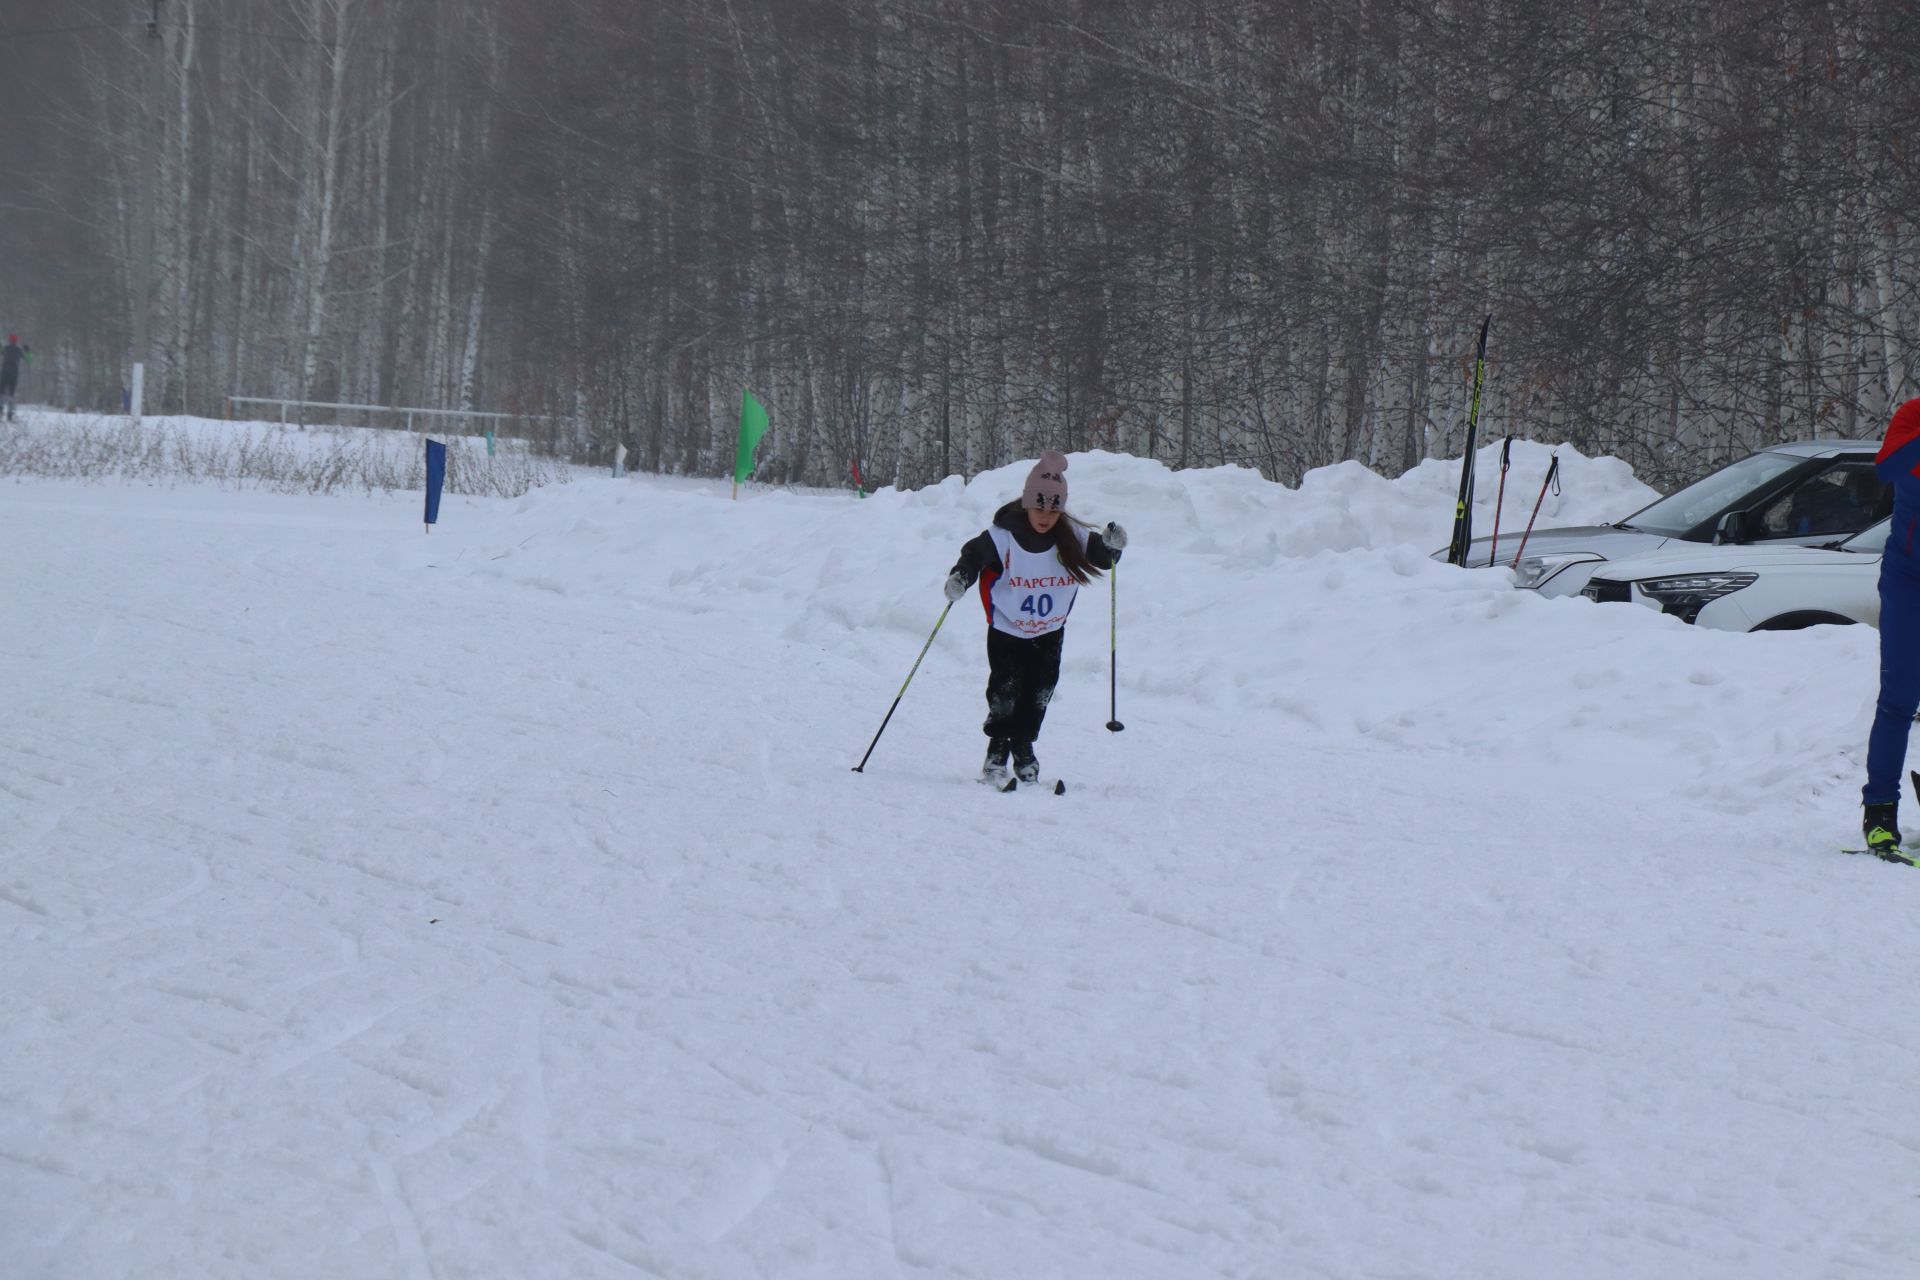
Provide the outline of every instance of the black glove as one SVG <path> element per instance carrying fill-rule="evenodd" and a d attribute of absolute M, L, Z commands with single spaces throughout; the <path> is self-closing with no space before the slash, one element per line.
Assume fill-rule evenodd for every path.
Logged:
<path fill-rule="evenodd" d="M 968 584 L 964 575 L 960 569 L 956 568 L 950 572 L 945 581 L 944 588 L 945 598 L 950 602 L 955 602 L 967 591 Z"/>
<path fill-rule="evenodd" d="M 1110 521 L 1101 532 L 1102 540 L 1109 549 L 1116 551 L 1124 550 L 1128 541 L 1126 531 L 1120 526 Z"/>

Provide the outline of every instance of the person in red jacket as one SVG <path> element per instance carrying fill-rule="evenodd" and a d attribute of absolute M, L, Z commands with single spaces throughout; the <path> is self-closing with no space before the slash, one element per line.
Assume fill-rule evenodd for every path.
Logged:
<path fill-rule="evenodd" d="M 1029 473 L 1020 498 L 998 509 L 988 529 L 965 544 L 945 583 L 946 599 L 956 602 L 977 579 L 987 622 L 987 717 L 982 727 L 989 740 L 981 778 L 1002 786 L 1010 775 L 1029 783 L 1039 776 L 1034 746 L 1058 680 L 1065 625 L 1080 586 L 1116 564 L 1126 543 L 1126 532 L 1113 522 L 1094 532 L 1066 513 L 1066 456 L 1048 449 Z"/>
<path fill-rule="evenodd" d="M 1903 403 L 1893 415 L 1875 462 L 1876 473 L 1893 488 L 1893 513 L 1880 568 L 1879 689 L 1867 754 L 1867 779 L 1863 789 L 1863 829 L 1868 849 L 1883 857 L 1901 858 L 1901 837 L 1897 818 L 1901 778 L 1911 725 L 1920 706 L 1920 547 L 1915 540 L 1920 528 L 1920 398 Z"/>

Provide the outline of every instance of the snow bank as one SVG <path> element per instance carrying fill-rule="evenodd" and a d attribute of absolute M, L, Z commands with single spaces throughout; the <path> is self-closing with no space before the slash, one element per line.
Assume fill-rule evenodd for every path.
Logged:
<path fill-rule="evenodd" d="M 1518 593 L 1505 571 L 1462 573 L 1429 558 L 1449 537 L 1458 469 L 1433 460 L 1392 481 L 1351 462 L 1310 472 L 1296 490 L 1237 467 L 1178 472 L 1136 456 L 1077 453 L 1068 472 L 1075 514 L 1125 524 L 1133 541 L 1115 587 L 1121 688 L 1182 699 L 1195 715 L 1265 713 L 1293 731 L 1378 738 L 1425 750 L 1560 760 L 1570 772 L 1617 749 L 1741 804 L 1721 780 L 1825 777 L 1854 742 L 1872 693 L 1859 674 L 1874 669 L 1873 634 L 1862 629 L 1740 636 L 1697 630 L 1648 612 Z M 462 572 L 559 593 L 576 591 L 777 629 L 783 641 L 859 655 L 880 681 L 933 625 L 942 603 L 937 589 L 960 546 L 1018 491 L 1030 464 L 1023 463 L 916 491 L 881 490 L 863 502 L 757 490 L 720 504 L 721 486 L 697 482 L 611 483 L 582 492 L 530 494 L 497 544 L 478 548 Z M 1620 518 L 1657 497 L 1620 462 L 1516 440 L 1504 527 L 1516 529 L 1512 474 L 1544 473 L 1550 451 L 1561 457 L 1562 493 L 1543 506 L 1540 527 Z M 1108 587 L 1083 591 L 1071 628 L 1065 668 L 1093 683 L 1107 666 Z M 1497 448 L 1488 449 L 1477 482 L 1477 529 L 1490 530 L 1497 484 Z M 971 598 L 955 609 L 955 629 L 979 628 Z M 1781 696 L 1794 698 L 1795 714 L 1783 720 Z M 1782 664 L 1795 672 L 1780 690 Z"/>

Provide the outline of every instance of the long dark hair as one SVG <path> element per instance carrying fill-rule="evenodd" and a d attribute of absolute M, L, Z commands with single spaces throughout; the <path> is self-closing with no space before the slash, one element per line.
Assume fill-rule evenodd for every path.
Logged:
<path fill-rule="evenodd" d="M 1092 564 L 1074 528 L 1077 521 L 1063 510 L 1048 535 L 1063 566 L 1076 583 L 1084 585 L 1102 572 Z M 1016 520 L 1030 528 L 1020 498 L 1007 503 L 995 513 L 993 522 L 1011 531 L 1017 528 Z"/>

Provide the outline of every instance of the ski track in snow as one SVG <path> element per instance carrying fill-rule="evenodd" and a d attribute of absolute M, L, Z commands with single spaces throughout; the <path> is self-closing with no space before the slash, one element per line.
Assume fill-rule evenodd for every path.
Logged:
<path fill-rule="evenodd" d="M 1120 734 L 1106 733 L 1106 591 L 1082 596 L 1040 756 L 1067 795 L 978 787 L 982 628 L 967 599 L 951 615 L 862 776 L 851 773 L 937 615 L 946 565 L 1025 469 L 859 503 L 675 481 L 584 481 L 513 503 L 450 499 L 433 536 L 420 536 L 417 501 L 13 483 L 0 490 L 0 691 L 12 730 L 0 744 L 0 1102 L 0 1254 L 9 1280 L 117 1277 L 1326 1277 L 1912 1276 L 1920 1265 L 1920 1114 L 1910 1100 L 1920 1009 L 1906 965 L 1920 876 L 1822 853 L 1850 832 L 1875 667 L 1871 632 L 1721 637 L 1637 611 L 1534 599 L 1424 561 L 1453 481 L 1436 468 L 1390 483 L 1339 467 L 1290 492 L 1249 477 L 1075 454 L 1074 497 L 1128 522 L 1134 541 L 1120 574 Z"/>

